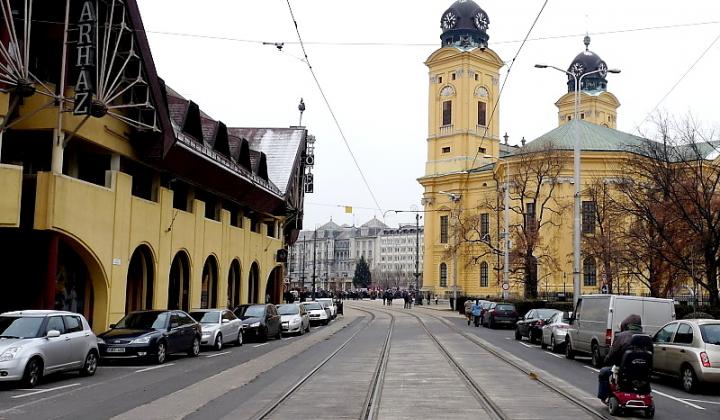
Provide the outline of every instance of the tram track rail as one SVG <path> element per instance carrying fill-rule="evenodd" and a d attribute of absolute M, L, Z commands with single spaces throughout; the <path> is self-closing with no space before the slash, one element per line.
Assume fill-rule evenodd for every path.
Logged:
<path fill-rule="evenodd" d="M 361 332 L 365 331 L 373 325 L 377 318 L 376 314 L 372 311 L 363 308 L 353 307 L 355 310 L 366 313 L 370 316 L 370 319 L 347 339 L 281 395 L 266 406 L 252 417 L 253 420 L 260 420 L 272 417 L 284 403 L 299 391 L 310 379 L 314 377 L 332 360 L 354 340 Z M 391 341 L 395 318 L 394 314 L 388 314 L 390 317 L 390 324 L 388 330 L 378 362 L 373 374 L 359 418 L 364 419 L 377 419 L 377 414 L 380 394 L 382 389 L 382 384 L 389 354 L 389 349 Z"/>
<path fill-rule="evenodd" d="M 531 370 L 504 355 L 491 346 L 470 334 L 463 331 L 444 318 L 433 314 L 423 314 L 440 322 L 451 330 L 510 366 L 529 376 L 533 375 L 535 380 L 553 392 L 565 398 L 570 402 L 595 418 L 610 420 L 614 418 L 599 411 L 581 399 L 571 394 L 556 384 L 541 377 Z M 393 309 L 381 308 L 380 312 L 390 312 L 401 313 L 416 318 L 426 333 L 441 350 L 442 354 L 456 370 L 460 376 L 476 395 L 478 399 L 492 417 L 499 419 L 510 419 L 499 406 L 497 406 L 482 388 L 462 366 L 440 341 L 436 335 L 430 330 L 420 316 L 414 313 Z"/>

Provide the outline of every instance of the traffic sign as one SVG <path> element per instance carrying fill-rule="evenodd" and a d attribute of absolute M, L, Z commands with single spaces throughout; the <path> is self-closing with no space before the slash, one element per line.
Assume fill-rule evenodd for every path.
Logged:
<path fill-rule="evenodd" d="M 502 285 L 502 289 L 505 290 L 509 290 L 510 287 L 508 283 L 503 283 Z"/>

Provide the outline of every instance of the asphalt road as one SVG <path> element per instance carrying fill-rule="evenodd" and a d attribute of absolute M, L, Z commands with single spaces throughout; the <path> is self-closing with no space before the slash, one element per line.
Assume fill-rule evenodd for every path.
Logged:
<path fill-rule="evenodd" d="M 541 349 L 539 345 L 530 344 L 526 339 L 519 341 L 514 340 L 514 329 L 505 329 L 493 330 L 482 327 L 467 326 L 465 319 L 453 316 L 446 312 L 438 312 L 463 329 L 476 335 L 496 346 L 546 371 L 595 396 L 597 388 L 597 370 L 590 365 L 590 357 L 577 357 L 574 361 L 565 359 L 564 355 L 552 353 Z M 720 386 L 708 387 L 699 394 L 689 394 L 685 392 L 671 380 L 665 379 L 659 379 L 652 384 L 656 411 L 655 418 L 660 420 L 669 419 L 685 419 L 690 420 L 711 419 L 716 420 L 720 418 Z"/>
<path fill-rule="evenodd" d="M 203 351 L 197 359 L 181 355 L 170 356 L 164 365 L 136 363 L 117 363 L 100 365 L 94 377 L 83 378 L 74 373 L 69 373 L 49 376 L 37 387 L 31 390 L 17 389 L 12 384 L 0 383 L 0 419 L 20 418 L 25 419 L 103 419 L 112 417 L 191 385 L 225 370 L 249 361 L 278 348 L 289 344 L 298 337 L 292 336 L 263 343 L 246 342 L 242 347 L 227 346 L 221 351 Z"/>

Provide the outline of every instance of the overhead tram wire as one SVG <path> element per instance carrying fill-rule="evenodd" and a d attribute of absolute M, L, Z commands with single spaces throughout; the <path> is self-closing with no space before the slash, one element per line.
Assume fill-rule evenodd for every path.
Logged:
<path fill-rule="evenodd" d="M 525 37 L 511 61 L 507 72 L 488 120 L 486 123 L 483 135 L 480 141 L 482 147 L 482 143 L 486 138 L 489 127 L 493 119 L 493 117 L 497 109 L 503 92 L 512 70 L 515 62 L 527 41 L 547 5 L 549 0 L 545 0 L 541 8 L 533 22 Z M 471 170 L 473 169 L 479 155 L 481 148 L 479 147 L 467 172 L 466 182 L 469 179 Z"/>
<path fill-rule="evenodd" d="M 609 35 L 638 32 L 673 29 L 686 28 L 701 26 L 715 25 L 720 24 L 720 21 L 707 21 L 705 22 L 695 22 L 666 25 L 642 27 L 584 33 L 552 35 L 530 38 L 523 40 L 507 40 L 494 42 L 495 45 L 510 44 L 525 42 L 553 40 L 582 37 L 586 35 L 595 36 Z M 329 46 L 356 47 L 433 47 L 437 44 L 423 43 L 401 42 L 342 42 L 320 41 L 310 41 L 303 43 L 306 45 Z M 213 40 L 263 45 L 262 44 L 269 41 L 237 38 L 227 36 L 177 32 L 171 31 L 162 31 L 146 30 L 146 34 L 162 35 Z M 299 41 L 285 41 L 284 45 L 300 45 Z M 37 21 L 43 23 L 54 23 L 61 24 L 61 22 Z"/>
<path fill-rule="evenodd" d="M 651 115 L 655 113 L 658 108 L 672 93 L 677 87 L 685 78 L 695 67 L 707 54 L 715 45 L 720 39 L 720 33 L 719 33 L 708 46 L 694 62 L 690 66 L 687 70 L 678 80 L 647 114 L 640 122 L 635 125 L 635 131 L 640 133 L 640 126 L 651 117 Z"/>
<path fill-rule="evenodd" d="M 362 179 L 378 210 L 382 212 L 382 210 L 374 193 L 354 154 L 330 103 L 320 83 L 309 60 L 305 46 L 301 36 L 296 18 L 289 0 L 287 0 L 287 3 L 291 17 L 293 21 L 306 64 L 328 109 L 346 147 L 351 156 L 354 163 L 359 172 Z"/>

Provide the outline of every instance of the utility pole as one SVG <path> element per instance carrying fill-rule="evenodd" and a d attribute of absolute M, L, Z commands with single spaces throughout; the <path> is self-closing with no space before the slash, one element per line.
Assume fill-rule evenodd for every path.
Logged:
<path fill-rule="evenodd" d="M 313 260 L 312 283 L 312 300 L 315 300 L 316 294 L 316 247 L 317 231 L 317 227 L 316 227 L 314 232 L 313 243 Z"/>
<path fill-rule="evenodd" d="M 301 241 L 302 245 L 301 264 L 301 274 L 302 288 L 305 289 L 305 260 L 306 244 L 304 236 Z"/>
<path fill-rule="evenodd" d="M 415 282 L 416 304 L 422 304 L 422 298 L 420 294 L 419 285 L 419 226 L 420 214 L 416 212 L 416 238 L 415 272 L 414 274 L 415 278 Z"/>

